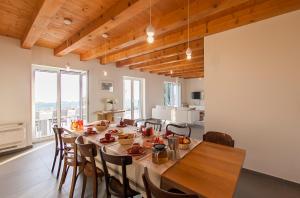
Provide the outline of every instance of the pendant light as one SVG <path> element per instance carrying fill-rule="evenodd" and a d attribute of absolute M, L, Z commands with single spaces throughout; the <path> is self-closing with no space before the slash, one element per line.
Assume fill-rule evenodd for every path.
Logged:
<path fill-rule="evenodd" d="M 187 60 L 191 60 L 192 56 L 192 51 L 190 47 L 189 46 L 189 41 L 190 43 L 189 36 L 189 28 L 190 30 L 189 25 L 189 0 L 188 1 L 188 25 L 187 23 L 188 29 L 187 31 L 188 35 L 188 47 L 186 51 L 186 56 Z"/>
<path fill-rule="evenodd" d="M 151 0 L 150 1 L 150 16 L 149 14 L 150 18 L 150 23 L 147 27 L 146 30 L 147 38 L 147 42 L 151 44 L 152 43 L 154 42 L 154 38 L 155 32 L 154 27 L 152 25 L 152 21 L 151 17 L 152 17 L 151 1 Z"/>

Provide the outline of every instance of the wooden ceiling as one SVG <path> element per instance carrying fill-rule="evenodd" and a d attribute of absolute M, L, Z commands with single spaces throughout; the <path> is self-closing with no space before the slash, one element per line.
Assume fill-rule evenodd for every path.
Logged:
<path fill-rule="evenodd" d="M 161 75 L 184 78 L 198 78 L 204 76 L 204 36 L 220 32 L 282 14 L 300 9 L 300 0 L 190 0 L 190 47 L 193 52 L 191 60 L 186 60 L 185 51 L 187 47 L 187 0 L 152 0 L 152 24 L 155 29 L 155 41 L 151 44 L 147 43 L 145 30 L 149 23 L 149 0 L 2 0 L 0 6 L 0 34 L 6 36 L 20 39 L 22 48 L 30 48 L 35 45 L 51 48 L 56 56 L 63 56 L 69 53 L 79 54 L 82 61 L 98 59 L 101 64 L 106 64 L 115 62 L 117 67 L 134 69 Z M 64 24 L 64 18 L 72 19 L 72 24 L 68 25 Z M 104 33 L 109 35 L 107 39 L 101 38 Z"/>

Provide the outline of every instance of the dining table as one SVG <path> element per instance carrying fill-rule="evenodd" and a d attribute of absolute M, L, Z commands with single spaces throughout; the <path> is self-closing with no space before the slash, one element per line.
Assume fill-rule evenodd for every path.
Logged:
<path fill-rule="evenodd" d="M 149 172 L 151 181 L 157 186 L 167 190 L 172 187 L 187 193 L 195 193 L 200 196 L 211 197 L 219 197 L 220 193 L 224 190 L 224 197 L 228 197 L 233 196 L 245 156 L 245 152 L 241 149 L 231 148 L 210 143 L 203 142 L 199 140 L 191 138 L 191 142 L 189 148 L 185 150 L 179 150 L 179 156 L 177 160 L 169 160 L 162 164 L 157 164 L 152 161 L 152 148 L 145 148 L 145 152 L 139 156 L 132 156 L 133 163 L 127 167 L 127 176 L 132 187 L 138 191 L 145 195 L 145 191 L 142 178 L 144 171 L 144 167 L 147 167 Z M 95 144 L 98 148 L 96 159 L 96 163 L 97 167 L 102 168 L 99 148 L 105 145 L 107 152 L 117 155 L 129 155 L 127 151 L 132 145 L 123 145 L 118 142 L 116 136 L 116 141 L 109 143 L 101 143 L 100 139 L 105 137 L 105 134 L 110 130 L 118 129 L 124 133 L 131 133 L 135 134 L 134 143 L 138 143 L 142 146 L 144 141 L 154 137 L 145 137 L 139 132 L 138 128 L 133 126 L 119 127 L 115 124 L 111 124 L 108 128 L 102 132 L 98 132 L 95 134 L 87 135 L 84 129 L 79 130 L 67 128 L 63 129 L 71 135 L 78 136 L 82 135 L 85 142 Z M 109 171 L 111 175 L 121 179 L 121 167 L 114 165 L 109 165 Z M 160 136 L 164 143 L 168 145 L 167 139 L 164 139 L 160 133 L 156 132 L 155 136 Z M 214 193 L 213 188 L 215 188 L 215 193 Z"/>

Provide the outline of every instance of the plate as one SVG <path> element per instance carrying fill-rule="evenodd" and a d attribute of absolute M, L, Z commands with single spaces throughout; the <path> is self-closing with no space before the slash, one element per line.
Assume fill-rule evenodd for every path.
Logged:
<path fill-rule="evenodd" d="M 100 139 L 100 143 L 108 143 L 115 142 L 115 137 L 111 137 L 108 141 L 106 138 L 102 138 Z"/>
<path fill-rule="evenodd" d="M 127 124 L 123 125 L 118 124 L 117 127 L 122 128 L 127 127 Z"/>
<path fill-rule="evenodd" d="M 117 129 L 111 129 L 107 132 L 110 133 L 112 135 L 118 135 L 123 134 L 123 132 Z"/>
<path fill-rule="evenodd" d="M 139 156 L 145 154 L 146 151 L 145 150 L 142 146 L 141 148 L 140 146 L 139 153 L 131 153 L 131 151 L 132 147 L 128 149 L 127 148 L 127 153 L 132 156 Z"/>

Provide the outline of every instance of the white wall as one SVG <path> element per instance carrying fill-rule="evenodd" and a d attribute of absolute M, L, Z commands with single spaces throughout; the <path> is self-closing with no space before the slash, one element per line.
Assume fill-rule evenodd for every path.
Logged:
<path fill-rule="evenodd" d="M 280 16 L 214 35 L 205 38 L 205 76 L 206 130 L 226 131 L 236 140 L 236 146 L 246 149 L 247 153 L 244 167 L 292 181 L 300 183 L 300 52 L 300 10 Z"/>
<path fill-rule="evenodd" d="M 195 100 L 194 101 L 191 97 L 192 92 L 194 92 L 201 91 L 204 97 L 205 94 L 204 89 L 204 78 L 197 78 L 195 79 L 186 79 L 184 83 L 185 87 L 185 100 L 184 102 L 190 105 L 196 105 L 201 104 L 199 105 L 204 105 L 204 98 L 199 101 Z"/>
<path fill-rule="evenodd" d="M 9 123 L 22 122 L 26 123 L 28 132 L 31 128 L 30 114 L 31 110 L 31 83 L 30 85 L 31 77 L 31 50 L 20 49 L 20 42 L 14 39 L 7 39 L 3 37 L 0 37 L 0 103 L 0 123 Z M 28 144 L 31 144 L 31 137 L 29 135 Z"/>
<path fill-rule="evenodd" d="M 103 66 L 97 60 L 85 61 L 80 61 L 79 56 L 72 54 L 62 57 L 57 57 L 53 55 L 53 50 L 39 47 L 35 47 L 31 50 L 22 49 L 20 46 L 20 41 L 15 39 L 0 36 L 0 91 L 1 89 L 0 106 L 1 111 L 0 118 L 0 123 L 14 122 L 18 121 L 27 123 L 28 130 L 28 134 L 31 135 L 31 68 L 32 64 L 59 67 L 64 67 L 67 62 L 71 65 L 71 69 L 76 69 L 87 70 L 89 73 L 89 105 L 90 120 L 92 121 L 96 119 L 95 111 L 103 110 L 103 98 L 115 98 L 119 100 L 118 108 L 122 108 L 123 89 L 122 78 L 124 76 L 130 76 L 134 77 L 145 78 L 145 99 L 146 117 L 151 117 L 151 108 L 156 105 L 163 105 L 163 81 L 175 81 L 175 79 L 163 76 L 125 69 L 120 69 L 115 67 L 114 64 Z M 102 92 L 100 90 L 100 80 L 105 80 L 114 82 L 114 93 Z M 105 69 L 108 73 L 107 78 L 102 74 Z M 28 143 L 32 143 L 30 139 Z M 184 88 L 184 82 L 182 82 Z"/>

